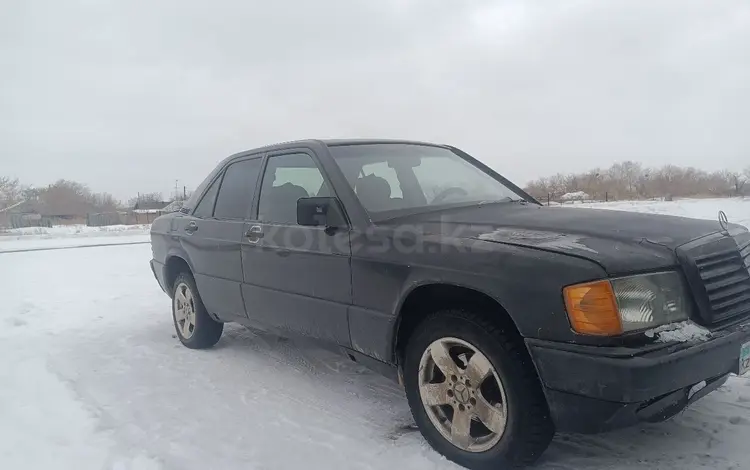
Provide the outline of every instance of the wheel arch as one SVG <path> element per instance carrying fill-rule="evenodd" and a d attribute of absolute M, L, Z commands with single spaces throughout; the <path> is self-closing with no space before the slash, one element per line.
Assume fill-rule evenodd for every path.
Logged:
<path fill-rule="evenodd" d="M 170 254 L 166 260 L 164 268 L 164 281 L 167 292 L 171 295 L 174 285 L 174 283 L 178 275 L 183 272 L 187 272 L 193 274 L 192 268 L 186 257 L 181 254 Z"/>
<path fill-rule="evenodd" d="M 404 348 L 414 330 L 421 321 L 435 311 L 451 308 L 468 308 L 484 316 L 489 320 L 495 322 L 500 326 L 508 329 L 515 335 L 521 336 L 518 328 L 510 314 L 500 301 L 491 295 L 479 289 L 459 284 L 440 281 L 422 283 L 415 285 L 403 296 L 397 311 L 392 331 L 390 358 L 398 365 L 402 364 Z"/>

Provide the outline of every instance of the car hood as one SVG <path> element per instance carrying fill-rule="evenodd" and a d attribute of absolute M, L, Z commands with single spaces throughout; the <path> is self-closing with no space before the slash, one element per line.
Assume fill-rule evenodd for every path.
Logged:
<path fill-rule="evenodd" d="M 411 216 L 400 220 L 400 223 L 421 225 L 427 233 L 439 233 L 442 237 L 468 239 L 485 242 L 509 244 L 562 253 L 585 258 L 600 264 L 610 275 L 672 267 L 678 265 L 674 249 L 687 242 L 720 231 L 719 222 L 671 216 L 610 210 L 552 207 L 515 203 L 495 203 Z"/>

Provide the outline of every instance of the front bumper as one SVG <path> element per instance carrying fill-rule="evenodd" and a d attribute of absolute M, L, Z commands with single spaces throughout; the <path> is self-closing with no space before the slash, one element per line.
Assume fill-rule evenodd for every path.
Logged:
<path fill-rule="evenodd" d="M 698 343 L 654 344 L 638 348 L 587 346 L 528 339 L 527 344 L 542 381 L 552 416 L 559 432 L 595 433 L 628 426 L 643 421 L 660 421 L 671 417 L 696 400 L 722 385 L 730 374 L 738 372 L 741 345 L 750 341 L 750 318 L 741 323 L 713 333 L 711 339 Z"/>

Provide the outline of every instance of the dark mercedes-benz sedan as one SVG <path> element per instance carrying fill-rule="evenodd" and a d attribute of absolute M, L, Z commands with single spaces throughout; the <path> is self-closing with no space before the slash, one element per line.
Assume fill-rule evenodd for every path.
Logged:
<path fill-rule="evenodd" d="M 528 465 L 541 455 L 556 431 L 594 433 L 634 424 L 665 420 L 723 384 L 731 373 L 745 374 L 750 366 L 750 232 L 720 216 L 715 222 L 627 212 L 544 207 L 504 177 L 455 147 L 416 142 L 369 140 L 308 140 L 275 145 L 236 154 L 219 163 L 180 212 L 159 217 L 152 225 L 153 273 L 172 300 L 174 324 L 180 341 L 189 348 L 209 348 L 219 341 L 225 322 L 235 322 L 280 334 L 310 337 L 403 384 L 415 421 L 427 441 L 442 455 L 468 468 L 489 469 Z"/>

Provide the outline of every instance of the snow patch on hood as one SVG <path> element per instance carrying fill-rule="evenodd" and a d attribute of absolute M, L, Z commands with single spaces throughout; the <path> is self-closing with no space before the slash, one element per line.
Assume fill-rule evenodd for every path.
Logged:
<path fill-rule="evenodd" d="M 681 322 L 665 325 L 654 329 L 646 330 L 645 335 L 650 338 L 656 337 L 656 342 L 666 343 L 671 342 L 705 341 L 711 337 L 711 332 L 707 329 L 700 326 L 690 321 Z"/>
<path fill-rule="evenodd" d="M 478 235 L 478 239 L 486 241 L 513 243 L 519 243 L 540 248 L 557 249 L 565 251 L 584 251 L 594 253 L 598 252 L 580 242 L 585 237 L 575 235 L 533 230 L 500 228 L 491 232 Z"/>

